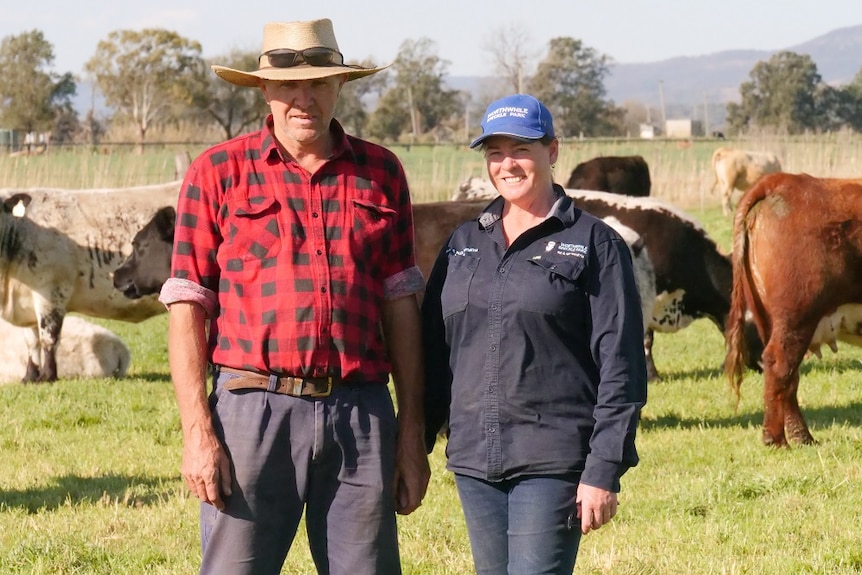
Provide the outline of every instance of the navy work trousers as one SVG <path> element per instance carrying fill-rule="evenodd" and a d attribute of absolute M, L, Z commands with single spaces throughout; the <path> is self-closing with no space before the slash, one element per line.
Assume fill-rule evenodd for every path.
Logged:
<path fill-rule="evenodd" d="M 231 374 L 218 374 L 210 400 L 216 431 L 230 457 L 233 477 L 231 495 L 225 499 L 227 507 L 221 512 L 208 504 L 201 503 L 202 574 L 258 575 L 279 574 L 295 536 L 304 510 L 310 550 L 319 575 L 380 575 L 401 573 L 397 537 L 393 488 L 395 447 L 397 430 L 393 404 L 387 385 L 381 383 L 334 386 L 331 396 L 316 399 L 283 395 L 261 390 L 223 390 L 222 384 Z"/>

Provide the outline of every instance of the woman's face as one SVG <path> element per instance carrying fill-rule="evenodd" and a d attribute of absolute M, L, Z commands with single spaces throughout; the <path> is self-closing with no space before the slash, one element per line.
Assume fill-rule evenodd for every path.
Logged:
<path fill-rule="evenodd" d="M 484 152 L 488 174 L 498 193 L 509 201 L 516 201 L 545 193 L 552 188 L 553 180 L 552 166 L 557 160 L 559 145 L 557 140 L 553 140 L 548 146 L 538 141 L 526 142 L 506 136 L 493 136 L 485 140 Z"/>

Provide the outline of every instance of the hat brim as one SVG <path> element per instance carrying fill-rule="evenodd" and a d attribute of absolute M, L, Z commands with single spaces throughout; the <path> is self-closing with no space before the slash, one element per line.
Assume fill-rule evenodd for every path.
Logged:
<path fill-rule="evenodd" d="M 323 78 L 341 75 L 346 75 L 348 81 L 353 80 L 371 75 L 389 67 L 389 65 L 373 68 L 365 68 L 350 66 L 310 66 L 305 64 L 287 68 L 269 68 L 248 72 L 212 64 L 211 68 L 219 77 L 232 84 L 248 87 L 257 87 L 259 80 L 293 81 L 308 80 Z"/>
<path fill-rule="evenodd" d="M 526 143 L 534 142 L 543 138 L 545 134 L 539 131 L 529 130 L 519 127 L 517 131 L 507 131 L 504 129 L 498 129 L 491 133 L 483 134 L 475 139 L 469 146 L 470 150 L 478 147 L 487 139 L 494 136 L 502 136 L 511 138 Z"/>

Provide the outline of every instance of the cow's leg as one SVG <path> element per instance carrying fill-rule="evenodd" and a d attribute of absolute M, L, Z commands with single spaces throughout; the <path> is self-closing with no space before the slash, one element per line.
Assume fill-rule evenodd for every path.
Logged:
<path fill-rule="evenodd" d="M 57 363 L 56 358 L 60 335 L 65 314 L 65 310 L 59 308 L 55 308 L 40 317 L 39 326 L 39 333 L 40 345 L 42 353 L 42 363 L 38 379 L 38 381 L 47 382 L 52 382 L 58 380 Z"/>
<path fill-rule="evenodd" d="M 799 366 L 795 370 L 790 388 L 787 394 L 784 408 L 785 428 L 786 435 L 790 441 L 801 444 L 815 444 L 817 443 L 811 434 L 799 407 L 797 394 L 799 383 Z"/>
<path fill-rule="evenodd" d="M 722 207 L 723 215 L 726 216 L 730 215 L 732 212 L 732 196 L 734 188 L 728 185 L 725 185 L 722 190 Z"/>
<path fill-rule="evenodd" d="M 652 351 L 654 340 L 654 332 L 652 328 L 648 328 L 645 330 L 644 341 L 644 351 L 646 360 L 647 374 L 648 381 L 661 381 L 661 377 L 654 363 Z"/>
<path fill-rule="evenodd" d="M 24 383 L 31 383 L 39 380 L 41 360 L 41 356 L 39 344 L 38 326 L 33 326 L 32 329 L 25 330 L 25 339 L 28 355 L 25 373 L 21 381 Z"/>
<path fill-rule="evenodd" d="M 799 380 L 799 367 L 805 352 L 807 345 L 803 343 L 804 337 L 787 330 L 787 326 L 774 326 L 772 334 L 763 352 L 764 392 L 764 408 L 763 441 L 768 446 L 787 447 L 787 438 L 785 434 L 785 423 L 792 422 L 787 430 L 795 441 L 814 442 L 799 409 L 796 396 Z"/>

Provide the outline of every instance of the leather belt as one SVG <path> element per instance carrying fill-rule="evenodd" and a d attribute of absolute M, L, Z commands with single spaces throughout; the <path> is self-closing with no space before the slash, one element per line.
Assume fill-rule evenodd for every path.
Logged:
<path fill-rule="evenodd" d="M 333 386 L 343 383 L 341 378 L 332 376 L 324 377 L 308 377 L 276 376 L 274 388 L 271 384 L 271 376 L 252 371 L 233 368 L 225 366 L 219 366 L 220 371 L 237 376 L 226 380 L 223 387 L 228 390 L 253 389 L 267 390 L 275 393 L 301 397 L 311 397 L 316 398 L 330 396 Z"/>

